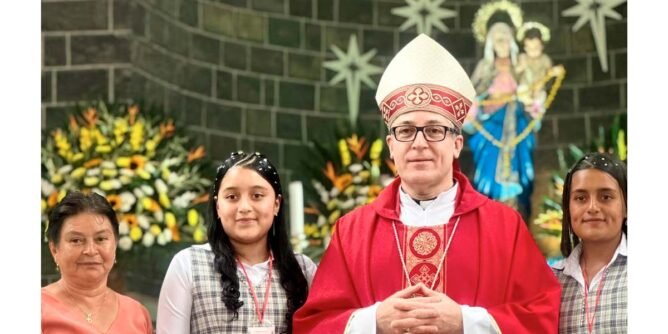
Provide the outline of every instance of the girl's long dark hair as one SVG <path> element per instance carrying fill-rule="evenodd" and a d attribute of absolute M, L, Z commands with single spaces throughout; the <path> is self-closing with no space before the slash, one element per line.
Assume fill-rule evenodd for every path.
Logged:
<path fill-rule="evenodd" d="M 300 266 L 296 259 L 288 237 L 283 207 L 283 194 L 278 172 L 268 159 L 263 155 L 259 153 L 250 154 L 239 151 L 234 153 L 218 167 L 209 202 L 210 223 L 208 229 L 208 239 L 215 257 L 214 264 L 217 271 L 221 273 L 222 295 L 222 300 L 228 310 L 234 313 L 234 318 L 238 318 L 238 309 L 244 304 L 240 299 L 239 284 L 235 252 L 228 236 L 225 232 L 216 210 L 217 197 L 222 180 L 227 172 L 233 167 L 247 168 L 256 172 L 270 183 L 277 197 L 281 196 L 281 200 L 278 213 L 274 218 L 267 240 L 268 244 L 274 255 L 274 264 L 280 274 L 280 283 L 286 294 L 288 311 L 285 316 L 287 324 L 288 333 L 292 333 L 292 317 L 295 311 L 305 303 L 308 292 L 308 284 Z"/>
<path fill-rule="evenodd" d="M 612 156 L 604 153 L 589 153 L 576 162 L 567 174 L 564 183 L 562 198 L 562 207 L 563 211 L 562 226 L 561 249 L 562 254 L 566 257 L 570 255 L 572 251 L 579 243 L 579 237 L 574 233 L 571 225 L 570 210 L 570 196 L 573 174 L 578 171 L 593 168 L 606 173 L 613 177 L 618 183 L 623 195 L 624 202 L 624 206 L 627 207 L 627 172 L 625 164 Z M 627 219 L 625 218 L 622 224 L 622 230 L 625 235 L 628 235 L 627 230 Z"/>

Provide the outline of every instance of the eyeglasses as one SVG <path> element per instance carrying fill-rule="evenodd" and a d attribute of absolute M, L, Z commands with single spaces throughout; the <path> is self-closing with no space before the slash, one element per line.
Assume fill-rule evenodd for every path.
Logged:
<path fill-rule="evenodd" d="M 459 134 L 458 129 L 440 125 L 429 125 L 420 127 L 411 125 L 399 125 L 391 128 L 391 132 L 396 140 L 402 142 L 410 142 L 415 140 L 418 132 L 422 132 L 425 139 L 429 142 L 436 142 L 444 140 L 448 131 L 454 134 Z"/>

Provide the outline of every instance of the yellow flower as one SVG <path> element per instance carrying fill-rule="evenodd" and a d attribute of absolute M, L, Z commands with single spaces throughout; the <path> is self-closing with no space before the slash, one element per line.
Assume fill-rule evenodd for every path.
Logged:
<path fill-rule="evenodd" d="M 166 193 L 160 193 L 159 196 L 159 201 L 162 206 L 162 207 L 167 209 L 171 208 L 171 203 L 170 199 Z"/>
<path fill-rule="evenodd" d="M 129 234 L 131 239 L 136 242 L 140 240 L 142 237 L 143 233 L 142 229 L 138 226 L 133 226 L 131 229 Z"/>
<path fill-rule="evenodd" d="M 84 185 L 88 187 L 92 187 L 98 184 L 100 180 L 99 179 L 99 178 L 93 176 L 89 176 L 84 178 Z"/>
<path fill-rule="evenodd" d="M 102 168 L 102 175 L 107 177 L 112 178 L 116 177 L 118 173 L 119 172 L 115 169 L 104 168 L 103 170 Z"/>
<path fill-rule="evenodd" d="M 157 225 L 156 224 L 152 224 L 149 230 L 151 234 L 157 236 L 162 232 L 161 228 Z"/>
<path fill-rule="evenodd" d="M 198 224 L 199 220 L 199 216 L 198 212 L 194 209 L 190 209 L 187 213 L 187 221 L 190 226 L 195 226 Z"/>
<path fill-rule="evenodd" d="M 106 192 L 112 189 L 113 189 L 113 184 L 110 180 L 106 180 L 99 183 L 100 190 L 101 189 Z"/>
<path fill-rule="evenodd" d="M 340 153 L 342 163 L 343 167 L 347 167 L 351 162 L 351 157 L 350 153 L 348 149 L 348 146 L 345 140 L 346 139 L 340 139 L 338 142 L 339 153 Z"/>
<path fill-rule="evenodd" d="M 372 160 L 377 161 L 379 160 L 383 149 L 383 143 L 381 139 L 376 139 L 372 144 L 370 151 L 370 155 L 369 155 Z"/>
<path fill-rule="evenodd" d="M 47 204 L 46 200 L 42 199 L 41 202 L 41 212 L 44 213 L 47 208 Z"/>
<path fill-rule="evenodd" d="M 83 159 L 84 158 L 84 154 L 82 153 L 77 153 L 73 154 L 71 159 L 73 163 L 74 162 L 77 162 Z"/>
<path fill-rule="evenodd" d="M 144 125 L 142 121 L 137 121 L 131 126 L 130 137 L 130 143 L 132 150 L 136 152 L 142 150 L 142 144 L 144 141 Z"/>
<path fill-rule="evenodd" d="M 165 222 L 167 227 L 170 228 L 176 225 L 176 220 L 175 215 L 171 212 L 167 212 L 165 215 Z"/>
<path fill-rule="evenodd" d="M 334 224 L 338 219 L 341 215 L 341 211 L 339 210 L 334 210 L 336 211 L 332 212 L 328 218 L 329 225 L 330 224 Z"/>
<path fill-rule="evenodd" d="M 75 179 L 81 179 L 85 174 L 87 170 L 87 169 L 83 167 L 79 167 L 77 168 L 71 172 L 71 176 Z"/>
<path fill-rule="evenodd" d="M 54 184 L 59 184 L 64 181 L 64 180 L 63 176 L 59 173 L 56 173 L 52 175 L 50 181 Z"/>
<path fill-rule="evenodd" d="M 97 146 L 95 150 L 98 153 L 107 153 L 111 152 L 112 149 L 110 145 L 99 145 L 101 146 Z"/>
<path fill-rule="evenodd" d="M 92 134 L 90 129 L 83 127 L 85 128 L 81 128 L 79 139 L 79 144 L 80 148 L 82 151 L 86 151 L 92 147 L 93 143 L 93 139 Z"/>
<path fill-rule="evenodd" d="M 131 158 L 129 157 L 120 157 L 116 159 L 116 165 L 119 167 L 125 168 L 129 167 L 131 162 Z"/>
<path fill-rule="evenodd" d="M 143 179 L 145 180 L 149 180 L 151 177 L 150 173 L 142 169 L 143 170 L 137 170 L 137 175 Z"/>
<path fill-rule="evenodd" d="M 204 241 L 206 236 L 202 229 L 199 229 L 199 228 L 194 231 L 193 238 L 195 242 L 200 243 Z"/>
<path fill-rule="evenodd" d="M 144 209 L 151 212 L 155 212 L 159 210 L 160 210 L 160 208 L 157 202 L 151 198 L 149 197 L 144 197 L 142 200 L 142 205 Z"/>

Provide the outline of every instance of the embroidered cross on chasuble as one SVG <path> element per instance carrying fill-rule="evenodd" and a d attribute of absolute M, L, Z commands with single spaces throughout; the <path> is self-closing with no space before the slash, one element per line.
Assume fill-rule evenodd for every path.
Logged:
<path fill-rule="evenodd" d="M 446 289 L 447 259 L 446 257 L 439 272 L 440 261 L 443 257 L 445 251 L 447 240 L 449 239 L 448 230 L 448 224 L 431 227 L 418 227 L 406 226 L 405 233 L 403 233 L 402 248 L 407 272 L 412 286 L 421 282 L 428 287 L 433 287 L 433 290 L 445 293 Z M 405 274 L 402 279 L 402 285 L 404 288 L 409 286 Z"/>

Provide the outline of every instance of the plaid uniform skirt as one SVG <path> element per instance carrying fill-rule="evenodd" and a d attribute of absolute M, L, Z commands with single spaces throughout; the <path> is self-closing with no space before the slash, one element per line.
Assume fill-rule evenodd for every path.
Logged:
<path fill-rule="evenodd" d="M 627 333 L 627 256 L 618 255 L 616 259 L 609 268 L 601 293 L 598 307 L 594 310 L 598 285 L 591 287 L 588 297 L 588 305 L 590 309 L 590 316 L 595 312 L 594 324 L 592 333 L 599 334 L 615 334 Z M 587 322 L 585 317 L 584 300 L 584 288 L 573 277 L 566 275 L 560 270 L 554 270 L 562 286 L 562 292 L 559 329 L 559 334 L 588 334 Z"/>
<path fill-rule="evenodd" d="M 232 333 L 236 334 L 247 333 L 247 327 L 257 325 L 258 321 L 253 300 L 246 279 L 241 270 L 237 268 L 237 274 L 240 284 L 240 299 L 243 303 L 242 307 L 238 309 L 238 317 L 233 320 L 233 313 L 227 310 L 222 300 L 221 274 L 214 269 L 214 253 L 210 250 L 192 247 L 191 250 L 193 281 L 191 320 L 191 333 Z M 287 311 L 287 297 L 280 283 L 278 270 L 273 269 L 271 290 L 266 312 L 264 316 L 265 321 L 271 321 L 275 327 L 276 333 L 282 333 L 287 331 L 286 315 Z M 267 282 L 265 278 L 260 284 L 254 287 L 260 306 L 264 301 Z"/>

